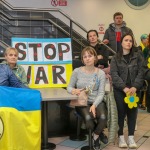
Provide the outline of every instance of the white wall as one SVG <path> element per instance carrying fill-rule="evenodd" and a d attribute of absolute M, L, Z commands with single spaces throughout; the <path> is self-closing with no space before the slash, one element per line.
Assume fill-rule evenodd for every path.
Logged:
<path fill-rule="evenodd" d="M 109 24 L 109 23 L 113 22 L 113 14 L 118 11 L 122 12 L 124 15 L 124 20 L 127 24 L 127 26 L 131 28 L 133 30 L 136 40 L 139 45 L 140 41 L 140 35 L 144 33 L 150 34 L 150 21 L 149 17 L 150 11 L 150 5 L 148 5 L 145 9 L 139 10 L 135 10 L 131 8 L 126 4 L 124 0 L 67 0 L 68 4 L 67 6 L 58 7 L 53 7 L 51 4 L 51 0 L 5 0 L 8 2 L 13 6 L 16 7 L 26 7 L 47 8 L 60 8 L 70 16 L 76 21 L 86 28 L 87 30 L 94 29 L 98 30 L 99 29 L 98 25 L 102 23 L 105 24 L 105 28 L 107 28 Z M 102 39 L 102 36 L 99 37 Z"/>

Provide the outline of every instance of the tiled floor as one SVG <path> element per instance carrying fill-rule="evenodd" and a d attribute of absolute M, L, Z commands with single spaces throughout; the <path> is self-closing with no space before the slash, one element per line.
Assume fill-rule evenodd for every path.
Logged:
<path fill-rule="evenodd" d="M 137 122 L 137 131 L 135 131 L 135 141 L 136 141 L 138 146 L 137 150 L 150 150 L 150 113 L 148 113 L 144 110 L 139 110 Z M 69 140 L 69 137 L 58 137 L 56 138 L 49 138 L 49 142 L 55 143 L 56 145 L 56 149 L 54 150 L 80 150 L 81 147 L 88 144 L 87 140 L 83 141 L 73 141 Z M 115 143 L 112 143 L 106 146 L 107 145 L 102 145 L 103 149 L 104 150 L 120 150 L 120 148 L 118 148 L 118 145 L 117 140 L 118 142 L 117 138 Z M 125 127 L 125 136 L 127 139 L 127 127 Z M 107 134 L 107 130 L 105 133 Z"/>

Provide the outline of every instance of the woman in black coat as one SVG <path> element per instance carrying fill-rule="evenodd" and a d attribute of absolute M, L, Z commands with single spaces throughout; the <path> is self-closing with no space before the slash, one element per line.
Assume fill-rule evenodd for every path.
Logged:
<path fill-rule="evenodd" d="M 101 43 L 100 42 L 98 39 L 99 38 L 98 33 L 96 30 L 89 30 L 87 34 L 87 39 L 89 43 L 89 46 L 93 47 L 97 53 L 98 57 L 98 64 L 97 62 L 96 66 L 102 68 L 100 69 L 106 68 L 108 67 L 108 63 L 109 51 L 106 47 L 106 46 Z"/>
<path fill-rule="evenodd" d="M 118 132 L 119 140 L 119 147 L 123 148 L 127 147 L 127 143 L 125 141 L 123 133 L 124 124 L 124 120 L 127 115 L 128 127 L 128 142 L 129 148 L 136 148 L 137 146 L 134 140 L 134 133 L 137 116 L 137 112 L 138 108 L 137 107 L 133 107 L 132 109 L 129 108 L 127 103 L 125 103 L 124 99 L 127 95 L 132 96 L 136 93 L 137 95 L 143 84 L 144 79 L 143 74 L 143 66 L 142 68 L 143 62 L 143 57 L 138 52 L 134 51 L 133 45 L 134 39 L 133 41 L 133 36 L 129 34 L 126 34 L 122 37 L 121 42 L 121 47 L 117 54 L 112 58 L 110 66 L 110 71 L 112 79 L 114 92 L 114 96 L 116 101 L 118 112 L 118 122 L 119 128 Z"/>

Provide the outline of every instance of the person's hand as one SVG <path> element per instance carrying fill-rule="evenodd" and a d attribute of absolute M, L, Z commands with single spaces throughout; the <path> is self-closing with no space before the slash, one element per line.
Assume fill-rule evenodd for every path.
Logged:
<path fill-rule="evenodd" d="M 96 106 L 93 104 L 90 108 L 89 112 L 93 112 L 92 113 L 95 119 L 96 115 Z"/>
<path fill-rule="evenodd" d="M 109 42 L 109 40 L 108 39 L 104 39 L 103 42 L 104 44 L 108 44 Z"/>
<path fill-rule="evenodd" d="M 128 94 L 126 93 L 128 93 L 130 89 L 126 87 L 123 89 L 124 93 Z"/>
<path fill-rule="evenodd" d="M 81 91 L 81 89 L 74 89 L 70 92 L 74 95 L 79 95 Z"/>
<path fill-rule="evenodd" d="M 98 68 L 103 69 L 104 69 L 104 65 L 98 65 Z"/>
<path fill-rule="evenodd" d="M 97 58 L 99 59 L 103 59 L 103 56 L 102 55 L 98 55 Z"/>
<path fill-rule="evenodd" d="M 136 93 L 137 89 L 135 87 L 131 87 L 128 92 L 130 96 L 132 96 Z"/>
<path fill-rule="evenodd" d="M 106 74 L 110 74 L 110 64 L 108 67 L 103 69 L 103 70 L 105 73 Z"/>

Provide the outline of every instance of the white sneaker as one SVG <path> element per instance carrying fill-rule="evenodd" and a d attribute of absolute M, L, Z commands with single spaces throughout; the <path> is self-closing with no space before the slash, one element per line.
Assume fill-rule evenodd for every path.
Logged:
<path fill-rule="evenodd" d="M 127 148 L 127 145 L 124 138 L 124 135 L 120 135 L 122 136 L 119 136 L 119 147 L 122 148 Z"/>
<path fill-rule="evenodd" d="M 133 149 L 137 148 L 137 145 L 134 140 L 134 136 L 128 136 L 128 142 L 129 148 Z"/>

